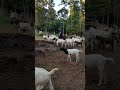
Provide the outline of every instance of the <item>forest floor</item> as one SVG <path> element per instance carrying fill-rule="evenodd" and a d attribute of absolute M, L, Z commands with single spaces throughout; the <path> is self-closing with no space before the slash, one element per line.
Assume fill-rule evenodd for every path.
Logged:
<path fill-rule="evenodd" d="M 33 90 L 35 89 L 34 85 L 35 84 L 30 82 L 34 82 L 34 72 L 33 74 L 34 68 L 34 51 L 32 49 L 33 43 L 35 38 L 28 35 L 22 34 L 24 33 L 19 33 L 18 30 L 15 25 L 12 25 L 8 23 L 10 22 L 5 22 L 3 19 L 4 23 L 1 20 L 0 23 L 0 82 L 0 90 L 10 90 L 8 89 L 15 90 Z M 13 45 L 16 44 L 15 46 Z"/>
<path fill-rule="evenodd" d="M 54 85 L 55 90 L 84 90 L 85 88 L 85 75 L 84 58 L 84 54 L 80 54 L 80 62 L 76 63 L 75 61 L 75 57 L 74 56 L 71 58 L 74 58 L 72 62 L 67 61 L 67 57 L 65 53 L 62 51 L 60 51 L 60 47 L 57 47 L 55 44 L 47 42 L 47 41 L 40 40 L 36 40 L 35 43 L 36 47 L 35 45 L 35 66 L 39 67 L 44 68 L 49 71 L 54 68 L 59 68 L 60 70 L 56 72 L 55 73 L 52 77 L 53 87 Z M 76 48 L 80 49 L 84 51 L 84 48 L 76 47 Z M 47 86 L 44 90 L 49 90 Z"/>

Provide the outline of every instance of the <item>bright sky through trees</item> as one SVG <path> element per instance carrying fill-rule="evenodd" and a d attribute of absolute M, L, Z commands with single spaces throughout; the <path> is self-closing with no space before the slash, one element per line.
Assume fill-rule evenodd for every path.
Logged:
<path fill-rule="evenodd" d="M 64 5 L 59 5 L 61 4 L 61 0 L 54 0 L 55 6 L 54 8 L 57 13 L 62 7 L 63 9 Z M 66 8 L 68 11 L 70 11 L 70 9 L 68 5 Z M 69 12 L 69 13 L 70 13 L 71 12 Z M 69 14 L 68 13 L 68 15 L 69 15 Z"/>

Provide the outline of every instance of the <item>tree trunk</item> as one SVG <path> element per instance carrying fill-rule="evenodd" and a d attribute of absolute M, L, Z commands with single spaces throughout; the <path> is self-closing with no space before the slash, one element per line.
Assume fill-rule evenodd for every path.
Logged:
<path fill-rule="evenodd" d="M 115 26 L 116 22 L 116 21 L 114 9 L 116 5 L 116 0 L 114 0 L 114 5 L 113 12 L 114 24 Z"/>
<path fill-rule="evenodd" d="M 107 26 L 109 26 L 109 15 L 108 13 L 107 20 Z"/>
<path fill-rule="evenodd" d="M 104 16 L 102 16 L 102 24 L 104 24 Z"/>
<path fill-rule="evenodd" d="M 109 27 L 109 23 L 110 15 L 110 0 L 109 1 L 109 7 L 107 19 L 107 24 Z"/>
<path fill-rule="evenodd" d="M 64 20 L 63 22 L 63 37 L 64 35 Z"/>
<path fill-rule="evenodd" d="M 1 0 L 1 4 L 0 11 L 0 16 L 4 16 L 4 0 Z"/>

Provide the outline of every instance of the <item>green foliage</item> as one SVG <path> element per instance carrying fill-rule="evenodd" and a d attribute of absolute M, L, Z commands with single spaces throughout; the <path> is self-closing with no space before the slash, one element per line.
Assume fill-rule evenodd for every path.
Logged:
<path fill-rule="evenodd" d="M 82 10 L 80 8 L 79 3 L 81 2 L 76 1 L 72 4 L 74 5 L 70 7 L 70 16 L 67 21 L 67 27 L 66 28 L 68 33 L 70 33 L 81 34 L 84 29 L 84 25 L 85 21 Z"/>
<path fill-rule="evenodd" d="M 57 12 L 58 16 L 59 16 L 64 19 L 66 19 L 68 15 L 68 10 L 64 7 Z"/>
<path fill-rule="evenodd" d="M 67 9 L 64 7 L 57 12 L 57 16 L 56 13 L 53 7 L 55 5 L 51 5 L 53 4 L 53 0 L 50 0 L 48 3 L 48 0 L 40 0 L 42 1 L 36 0 L 35 7 L 36 22 L 35 26 L 40 28 L 38 29 L 44 31 L 54 32 L 54 31 L 58 33 L 59 32 L 59 28 L 64 29 L 65 33 L 67 32 L 70 33 L 74 33 L 79 34 L 83 31 L 84 27 L 84 19 L 85 21 L 84 16 L 82 10 L 80 8 L 80 4 L 79 6 L 80 2 L 79 1 L 69 0 L 70 1 L 64 0 L 62 0 L 61 3 L 66 5 L 66 4 L 70 5 L 70 14 L 68 18 L 68 13 L 69 13 Z M 48 6 L 48 8 L 44 7 L 47 6 Z M 84 5 L 81 6 L 84 7 Z"/>
<path fill-rule="evenodd" d="M 96 18 L 101 22 L 108 25 L 117 23 L 118 21 L 119 23 L 120 14 L 119 13 L 119 9 L 116 8 L 117 6 L 118 8 L 120 3 L 119 0 L 86 0 L 86 7 L 85 5 L 86 11 L 86 18 L 91 18 L 92 17 L 95 21 Z"/>
<path fill-rule="evenodd" d="M 108 1 L 110 0 L 87 0 L 86 5 L 85 9 L 86 7 L 86 15 L 89 16 L 87 15 L 94 16 L 100 16 L 101 15 L 102 16 L 107 15 L 107 14 L 109 10 L 107 9 L 110 9 L 109 6 L 108 2 L 109 3 Z"/>

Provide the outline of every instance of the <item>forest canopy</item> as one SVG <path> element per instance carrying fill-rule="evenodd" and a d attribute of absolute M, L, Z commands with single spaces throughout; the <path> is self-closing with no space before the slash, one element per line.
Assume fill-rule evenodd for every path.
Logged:
<path fill-rule="evenodd" d="M 65 6 L 58 11 L 57 12 L 54 8 L 55 5 L 54 0 L 35 0 L 35 26 L 38 30 L 45 31 L 54 32 L 54 30 L 57 34 L 59 32 L 59 28 L 60 29 L 64 30 L 65 34 L 68 33 L 66 34 L 70 33 L 81 34 L 84 30 L 85 19 L 84 15 L 85 7 L 84 9 L 85 1 L 83 0 L 61 0 L 60 6 L 61 5 Z M 69 9 L 65 8 L 68 7 L 69 7 Z"/>

